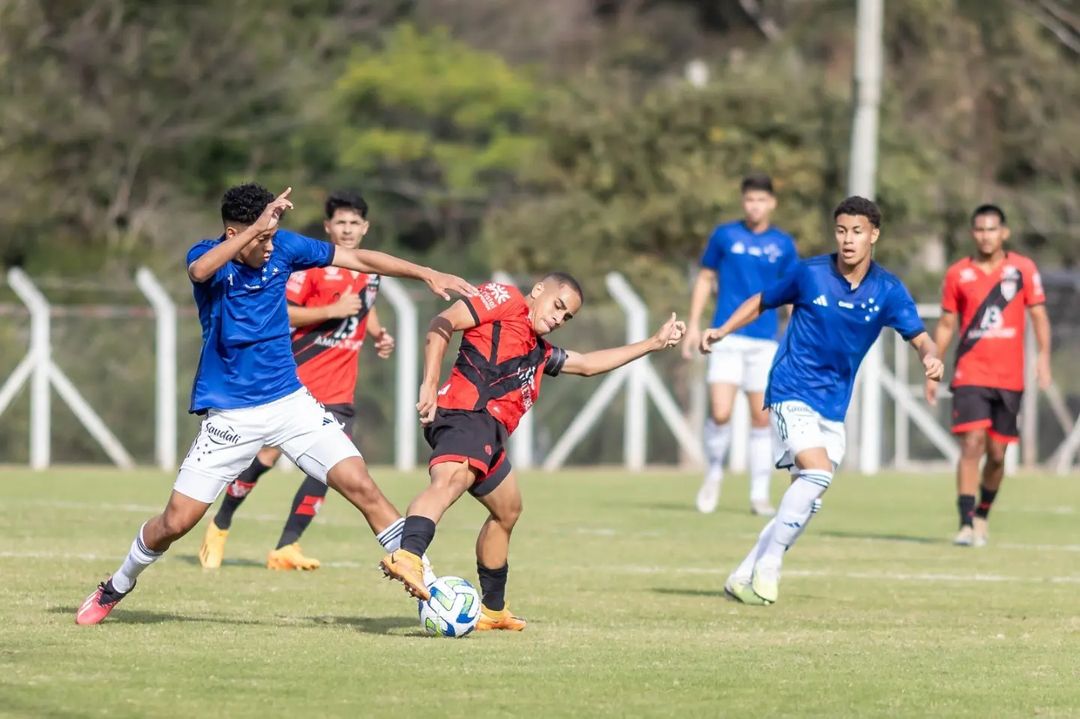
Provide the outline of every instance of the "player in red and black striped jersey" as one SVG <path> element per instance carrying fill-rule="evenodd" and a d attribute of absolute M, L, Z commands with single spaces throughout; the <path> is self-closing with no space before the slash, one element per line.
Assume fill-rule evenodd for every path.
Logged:
<path fill-rule="evenodd" d="M 299 379 L 312 396 L 329 410 L 349 436 L 353 438 L 354 396 L 358 373 L 358 356 L 366 337 L 372 337 L 379 357 L 388 358 L 394 349 L 394 339 L 380 324 L 375 306 L 380 277 L 331 266 L 293 273 L 286 288 L 290 324 L 293 328 L 292 343 Z M 327 484 L 308 476 L 303 480 L 293 500 L 291 510 L 275 549 L 269 553 L 267 565 L 271 570 L 310 570 L 319 568 L 319 560 L 303 555 L 298 540 L 321 507 L 328 490 Z M 261 450 L 250 466 L 228 486 L 221 507 L 208 526 L 199 555 L 203 568 L 218 568 L 222 562 L 225 544 L 234 514 L 261 477 L 281 456 L 280 449 L 268 447 Z M 327 201 L 324 227 L 332 244 L 348 248 L 358 248 L 369 228 L 366 202 L 358 193 L 334 193 Z"/>
<path fill-rule="evenodd" d="M 1003 478 L 1006 446 L 1018 440 L 1018 417 L 1024 385 L 1024 342 L 1026 313 L 1030 313 L 1038 347 L 1037 374 L 1040 387 L 1046 389 L 1051 382 L 1050 353 L 1051 336 L 1041 278 L 1033 260 L 1004 248 L 1009 232 L 1003 210 L 993 205 L 982 205 L 972 215 L 972 231 L 977 253 L 952 265 L 945 274 L 941 317 L 934 336 L 938 347 L 946 348 L 953 337 L 959 317 L 960 335 L 952 384 L 952 431 L 962 437 L 962 450 L 957 469 L 958 507 L 961 527 L 953 542 L 962 546 L 984 546 L 988 538 L 987 517 Z M 936 404 L 936 383 L 927 383 L 926 396 L 931 405 Z M 975 488 L 980 487 L 980 499 L 976 506 Z M 980 480 L 979 466 L 985 456 Z"/>
<path fill-rule="evenodd" d="M 526 297 L 514 286 L 496 283 L 483 284 L 478 295 L 456 303 L 432 320 L 426 338 L 424 378 L 417 407 L 432 454 L 429 464 L 430 485 L 409 505 L 400 549 L 385 556 L 381 563 L 387 575 L 403 582 L 410 593 L 425 600 L 430 596 L 421 575 L 421 557 L 434 537 L 435 525 L 446 510 L 467 490 L 490 511 L 477 539 L 476 550 L 483 605 L 477 629 L 523 630 L 526 621 L 511 614 L 504 601 L 510 535 L 522 509 L 521 494 L 506 454 L 506 440 L 538 397 L 543 377 L 564 373 L 589 376 L 611 371 L 647 354 L 677 345 L 685 332 L 685 325 L 673 315 L 652 338 L 629 345 L 582 354 L 551 345 L 544 337 L 576 315 L 584 300 L 578 281 L 565 273 L 551 273 L 537 283 Z M 448 381 L 439 388 L 440 368 L 452 334 L 463 332 L 458 356 Z"/>

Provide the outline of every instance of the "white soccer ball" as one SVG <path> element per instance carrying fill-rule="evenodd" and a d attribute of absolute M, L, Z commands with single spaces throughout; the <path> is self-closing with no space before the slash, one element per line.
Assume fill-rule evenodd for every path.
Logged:
<path fill-rule="evenodd" d="M 419 617 L 421 625 L 429 634 L 456 638 L 466 636 L 476 627 L 481 610 L 481 599 L 476 589 L 466 580 L 459 577 L 443 576 L 427 586 L 432 596 L 428 601 L 419 600 Z"/>

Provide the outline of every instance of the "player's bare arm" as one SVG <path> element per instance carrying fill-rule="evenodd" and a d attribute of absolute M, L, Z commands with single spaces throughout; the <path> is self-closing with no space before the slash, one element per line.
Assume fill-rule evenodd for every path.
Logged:
<path fill-rule="evenodd" d="M 360 296 L 350 290 L 346 290 L 336 302 L 324 306 L 312 307 L 289 305 L 288 312 L 290 325 L 295 328 L 303 327 L 324 322 L 330 319 L 343 319 L 357 314 L 361 308 L 361 301 Z"/>
<path fill-rule="evenodd" d="M 934 332 L 934 342 L 939 351 L 947 349 L 952 340 L 957 324 L 957 313 L 943 310 Z M 939 381 L 927 379 L 925 385 L 924 394 L 929 406 L 936 406 Z"/>
<path fill-rule="evenodd" d="M 290 186 L 266 206 L 262 213 L 254 223 L 243 230 L 229 236 L 231 228 L 227 229 L 225 239 L 189 265 L 188 270 L 189 277 L 193 282 L 202 283 L 213 277 L 216 272 L 237 256 L 244 247 L 251 243 L 269 240 L 273 235 L 284 212 L 294 206 L 288 198 L 291 192 Z"/>
<path fill-rule="evenodd" d="M 702 333 L 699 343 L 699 350 L 704 354 L 711 353 L 712 344 L 721 340 L 733 332 L 749 324 L 758 318 L 766 308 L 762 305 L 762 292 L 749 297 L 719 328 L 709 329 Z"/>
<path fill-rule="evenodd" d="M 631 362 L 645 355 L 673 347 L 681 341 L 686 333 L 686 324 L 678 319 L 674 312 L 665 323 L 652 337 L 639 342 L 619 347 L 583 353 L 567 350 L 567 357 L 561 371 L 564 374 L 591 376 L 608 372 Z"/>
<path fill-rule="evenodd" d="M 416 407 L 420 417 L 421 424 L 427 425 L 434 421 L 436 410 L 441 367 L 453 333 L 476 326 L 476 321 L 465 302 L 459 300 L 431 320 L 425 339 L 424 358 L 424 373 Z"/>
<path fill-rule="evenodd" d="M 1051 327 L 1045 305 L 1040 304 L 1029 307 L 1029 312 L 1036 341 L 1037 352 L 1036 373 L 1039 388 L 1043 390 L 1048 389 L 1052 382 L 1052 375 L 1050 359 L 1051 347 Z"/>
<path fill-rule="evenodd" d="M 938 347 L 925 330 L 909 342 L 917 352 L 924 366 L 924 373 L 928 382 L 938 382 L 942 379 L 944 372 L 944 364 L 938 354 Z"/>
<path fill-rule="evenodd" d="M 378 357 L 385 359 L 389 358 L 396 346 L 396 342 L 394 338 L 381 324 L 375 307 L 372 307 L 368 314 L 367 335 L 374 339 L 374 346 Z"/>
<path fill-rule="evenodd" d="M 463 296 L 471 296 L 476 294 L 476 288 L 458 276 L 437 271 L 385 253 L 371 250 L 336 247 L 332 265 L 362 272 L 387 276 L 423 280 L 433 293 L 447 300 L 451 299 L 450 292 Z"/>
<path fill-rule="evenodd" d="M 715 270 L 703 267 L 699 269 L 697 277 L 692 289 L 690 310 L 687 322 L 687 333 L 682 352 L 684 359 L 689 359 L 694 348 L 699 345 L 701 337 L 701 331 L 700 327 L 701 317 L 709 298 L 713 292 L 717 282 L 717 275 Z"/>

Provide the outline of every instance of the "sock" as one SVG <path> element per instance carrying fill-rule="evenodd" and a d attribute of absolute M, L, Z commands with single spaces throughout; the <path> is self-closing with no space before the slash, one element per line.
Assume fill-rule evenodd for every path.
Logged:
<path fill-rule="evenodd" d="M 960 520 L 960 526 L 972 526 L 975 507 L 975 495 L 959 495 L 957 504 Z"/>
<path fill-rule="evenodd" d="M 481 589 L 483 607 L 499 612 L 505 608 L 505 589 L 508 573 L 508 564 L 504 564 L 501 568 L 495 569 L 488 568 L 477 562 L 477 568 Z"/>
<path fill-rule="evenodd" d="M 399 518 L 379 533 L 376 537 L 379 542 L 386 552 L 391 553 L 395 551 L 401 547 L 401 538 L 403 529 L 405 522 L 405 518 Z"/>
<path fill-rule="evenodd" d="M 706 421 L 704 431 L 704 444 L 707 463 L 706 480 L 718 483 L 723 481 L 724 471 L 723 466 L 728 448 L 730 444 L 732 432 L 730 422 L 720 425 L 710 418 Z"/>
<path fill-rule="evenodd" d="M 776 516 L 776 521 L 771 542 L 766 546 L 761 559 L 773 562 L 778 566 L 782 561 L 783 555 L 795 542 L 801 534 L 813 513 L 815 503 L 824 493 L 831 483 L 833 473 L 825 470 L 802 470 L 796 479 L 785 492 Z"/>
<path fill-rule="evenodd" d="M 980 495 L 978 505 L 974 512 L 974 516 L 984 519 L 986 519 L 995 500 L 998 490 L 989 490 L 984 486 L 980 486 Z"/>
<path fill-rule="evenodd" d="M 126 558 L 120 567 L 113 575 L 110 581 L 114 589 L 122 594 L 129 592 L 134 586 L 138 575 L 163 555 L 163 553 L 150 551 L 145 545 L 142 538 L 144 525 L 139 530 Z"/>
<path fill-rule="evenodd" d="M 435 522 L 429 518 L 417 515 L 405 518 L 401 539 L 401 549 L 408 551 L 421 557 L 433 540 L 436 527 Z"/>
<path fill-rule="evenodd" d="M 772 517 L 760 533 L 756 543 L 730 577 L 749 582 L 753 573 L 753 567 L 762 556 L 772 540 L 776 519 Z M 811 506 L 811 517 L 820 511 L 823 501 L 819 498 L 814 500 Z M 803 523 L 795 536 L 796 541 L 809 523 L 809 519 Z"/>
<path fill-rule="evenodd" d="M 318 512 L 322 505 L 328 489 L 326 484 L 308 475 L 294 497 L 290 514 L 285 524 L 277 545 L 278 549 L 298 541 Z"/>
<path fill-rule="evenodd" d="M 768 503 L 770 498 L 770 481 L 774 465 L 771 428 L 751 428 L 750 432 L 748 461 L 751 484 L 750 493 L 750 502 L 763 502 Z"/>
<path fill-rule="evenodd" d="M 262 464 L 256 456 L 248 468 L 241 473 L 238 478 L 229 484 L 226 489 L 226 495 L 220 507 L 213 520 L 218 529 L 225 530 L 230 528 L 233 515 L 262 475 L 272 468 Z"/>

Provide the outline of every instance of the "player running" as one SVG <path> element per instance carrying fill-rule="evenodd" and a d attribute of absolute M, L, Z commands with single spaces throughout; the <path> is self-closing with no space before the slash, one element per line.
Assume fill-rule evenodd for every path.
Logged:
<path fill-rule="evenodd" d="M 380 323 L 374 304 L 379 287 L 380 276 L 330 266 L 300 271 L 292 275 L 286 285 L 289 322 L 293 328 L 292 349 L 301 383 L 334 417 L 353 440 L 354 399 L 358 370 L 358 358 L 365 336 L 372 336 L 379 358 L 388 358 L 394 349 L 394 339 Z M 267 568 L 277 570 L 314 570 L 320 566 L 319 560 L 304 555 L 298 541 L 319 510 L 328 491 L 327 483 L 309 475 L 304 478 L 293 500 L 291 510 L 276 546 L 268 555 Z M 269 447 L 262 449 L 238 478 L 229 484 L 217 513 L 208 523 L 199 555 L 201 566 L 210 569 L 220 568 L 233 516 L 263 474 L 271 469 L 281 456 L 281 449 Z M 342 192 L 333 194 L 326 200 L 324 227 L 333 245 L 350 249 L 359 248 L 369 228 L 367 203 L 358 193 Z"/>
<path fill-rule="evenodd" d="M 673 315 L 651 338 L 629 345 L 585 353 L 563 350 L 543 338 L 572 318 L 584 304 L 582 291 L 576 279 L 563 273 L 549 273 L 524 296 L 515 286 L 486 283 L 475 296 L 457 302 L 431 320 L 426 339 L 424 376 L 417 407 L 432 454 L 429 463 L 430 485 L 410 503 L 399 549 L 384 557 L 381 564 L 387 576 L 402 581 L 410 594 L 427 600 L 430 596 L 422 577 L 421 557 L 433 540 L 437 523 L 447 509 L 467 490 L 490 512 L 476 539 L 476 557 L 483 604 L 477 630 L 523 630 L 527 622 L 511 613 L 505 602 L 510 535 L 523 508 L 520 490 L 505 451 L 506 440 L 537 399 L 543 376 L 563 373 L 588 376 L 609 372 L 649 353 L 672 347 L 682 339 L 686 326 Z M 440 368 L 453 333 L 463 332 L 459 352 L 448 382 L 439 387 Z"/>
<path fill-rule="evenodd" d="M 845 452 L 844 421 L 859 364 L 884 327 L 894 327 L 919 353 L 928 380 L 939 381 L 944 370 L 935 345 L 926 332 L 911 296 L 900 280 L 872 260 L 872 250 L 880 235 L 880 211 L 874 203 L 862 197 L 848 197 L 833 212 L 838 253 L 810 258 L 796 263 L 780 281 L 744 302 L 720 327 L 704 332 L 699 349 L 708 354 L 713 344 L 760 316 L 764 310 L 792 303 L 792 317 L 772 367 L 764 399 L 771 412 L 771 421 L 780 446 L 777 468 L 790 468 L 793 480 L 783 496 L 776 516 L 763 529 L 753 549 L 724 584 L 727 595 L 748 604 L 771 604 L 777 600 L 782 557 L 802 533 L 833 478 Z"/>
<path fill-rule="evenodd" d="M 777 348 L 778 322 L 777 311 L 770 309 L 748 325 L 740 328 L 709 356 L 707 372 L 711 411 L 704 430 L 707 471 L 696 498 L 697 509 L 704 513 L 712 513 L 718 504 L 724 472 L 723 466 L 732 435 L 730 421 L 737 391 L 742 388 L 749 400 L 751 425 L 748 453 L 751 512 L 771 517 L 775 512 L 770 502 L 770 480 L 773 467 L 773 453 L 768 411 L 763 402 L 769 368 Z M 717 226 L 709 238 L 692 292 L 687 341 L 683 347 L 683 355 L 687 360 L 700 342 L 700 318 L 716 283 L 718 294 L 712 326 L 717 327 L 747 299 L 777 281 L 798 258 L 795 243 L 789 235 L 769 224 L 776 202 L 771 179 L 765 174 L 752 174 L 742 180 L 741 191 L 744 219 Z"/>
<path fill-rule="evenodd" d="M 988 541 L 988 515 L 1003 480 L 1006 445 L 1018 441 L 1018 417 L 1024 385 L 1025 308 L 1030 312 L 1037 344 L 1037 380 L 1043 390 L 1051 384 L 1050 346 L 1051 332 L 1040 275 L 1033 260 L 1003 248 L 1010 235 L 1004 212 L 997 205 L 980 205 L 972 214 L 971 229 L 976 248 L 975 254 L 952 265 L 946 272 L 942 298 L 942 314 L 934 334 L 938 347 L 947 348 L 956 329 L 958 314 L 961 328 L 952 383 L 952 431 L 963 438 L 957 469 L 958 508 L 960 527 L 954 545 L 983 547 Z M 933 406 L 937 400 L 937 383 L 926 383 L 926 399 Z M 976 506 L 975 490 L 978 485 L 981 494 Z M 980 479 L 979 465 L 985 457 Z"/>
<path fill-rule="evenodd" d="M 201 429 L 183 462 L 164 511 L 142 525 L 121 567 L 84 600 L 75 614 L 77 624 L 99 624 L 134 587 L 138 576 L 175 542 L 195 526 L 226 485 L 244 469 L 264 445 L 277 446 L 306 473 L 328 483 L 357 507 L 388 552 L 398 546 L 397 529 L 404 521 L 372 480 L 363 458 L 335 420 L 300 384 L 292 352 L 284 285 L 294 271 L 331 265 L 355 271 L 424 280 L 434 293 L 449 300 L 449 291 L 470 296 L 476 289 L 461 279 L 378 252 L 340 247 L 277 228 L 281 215 L 292 207 L 289 188 L 277 197 L 258 185 L 246 184 L 227 190 L 222 201 L 223 236 L 195 244 L 187 253 L 187 268 L 203 331 L 203 345 L 192 391 L 191 412 L 205 416 Z"/>

